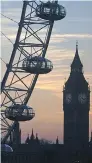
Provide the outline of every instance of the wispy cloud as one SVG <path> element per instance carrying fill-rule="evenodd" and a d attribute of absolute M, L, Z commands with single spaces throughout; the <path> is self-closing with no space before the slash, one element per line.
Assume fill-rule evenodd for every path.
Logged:
<path fill-rule="evenodd" d="M 75 34 L 77 33 L 73 34 L 72 33 L 70 34 L 53 34 L 53 37 L 56 38 L 85 38 L 92 39 L 92 34 L 85 33 L 83 34 Z"/>
<path fill-rule="evenodd" d="M 50 43 L 57 43 L 66 42 L 68 40 L 64 38 L 54 37 L 52 36 L 50 40 Z"/>

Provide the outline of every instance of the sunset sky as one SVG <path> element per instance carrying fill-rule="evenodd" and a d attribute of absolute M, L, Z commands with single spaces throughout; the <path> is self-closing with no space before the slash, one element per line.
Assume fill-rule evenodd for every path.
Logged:
<path fill-rule="evenodd" d="M 80 1 L 59 1 L 59 3 L 63 5 L 66 9 L 67 14 L 66 17 L 62 20 L 54 22 L 54 25 L 49 45 L 46 56 L 46 58 L 50 59 L 53 63 L 53 71 L 48 74 L 44 75 L 40 75 L 37 82 L 31 98 L 29 102 L 30 106 L 34 108 L 35 112 L 35 117 L 32 121 L 26 122 L 22 122 L 20 126 L 22 130 L 22 141 L 24 141 L 28 133 L 31 134 L 32 127 L 34 130 L 34 134 L 38 133 L 39 138 L 44 138 L 50 140 L 55 141 L 56 137 L 59 137 L 60 142 L 63 142 L 63 114 L 62 99 L 63 95 L 62 90 L 63 92 L 63 86 L 65 82 L 68 78 L 70 71 L 70 66 L 74 57 L 75 53 L 76 44 L 76 40 L 78 40 L 79 50 L 79 55 L 83 64 L 84 68 L 83 67 L 85 77 L 89 83 L 91 92 L 90 101 L 91 99 L 90 110 L 90 115 L 89 113 L 90 120 L 89 124 L 91 132 L 92 128 L 92 3 L 90 0 L 89 2 L 85 1 L 84 2 Z M 2 0 L 1 5 L 1 10 L 3 14 L 19 22 L 22 9 L 22 1 L 6 1 Z M 4 33 L 14 42 L 18 28 L 17 24 L 1 16 L 1 31 Z M 2 34 L 1 41 L 1 56 L 6 63 L 8 62 L 11 54 L 12 49 L 12 45 Z M 3 76 L 5 72 L 5 66 L 2 62 L 2 71 L 1 76 Z"/>

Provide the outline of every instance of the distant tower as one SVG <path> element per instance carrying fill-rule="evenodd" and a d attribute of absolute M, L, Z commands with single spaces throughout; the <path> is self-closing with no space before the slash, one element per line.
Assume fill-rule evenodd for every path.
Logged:
<path fill-rule="evenodd" d="M 83 66 L 80 59 L 78 52 L 78 43 L 76 43 L 76 49 L 75 56 L 71 65 L 71 70 L 70 75 L 64 86 L 63 91 L 63 101 L 64 119 L 64 143 L 66 147 L 73 147 L 78 149 L 87 145 L 89 140 L 89 118 L 90 100 L 90 91 L 89 86 L 87 82 L 84 77 L 83 72 L 82 70 Z"/>
<path fill-rule="evenodd" d="M 57 135 L 56 143 L 58 146 L 59 142 L 58 137 Z"/>
<path fill-rule="evenodd" d="M 33 132 L 33 128 L 32 131 L 32 133 L 30 137 L 30 140 L 33 141 L 34 141 L 35 137 Z"/>
<path fill-rule="evenodd" d="M 39 144 L 40 143 L 38 138 L 38 134 L 36 132 L 36 140 L 35 138 L 36 144 Z"/>
<path fill-rule="evenodd" d="M 30 139 L 29 138 L 29 133 L 25 141 L 26 144 L 29 144 Z"/>
<path fill-rule="evenodd" d="M 21 130 L 20 128 L 19 135 L 19 142 L 21 145 Z"/>

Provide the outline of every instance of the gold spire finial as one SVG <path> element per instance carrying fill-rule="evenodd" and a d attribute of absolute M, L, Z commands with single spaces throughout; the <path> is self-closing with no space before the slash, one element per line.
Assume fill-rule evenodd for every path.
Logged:
<path fill-rule="evenodd" d="M 78 40 L 76 40 L 76 52 L 78 49 Z"/>
<path fill-rule="evenodd" d="M 78 41 L 76 39 L 76 53 L 78 56 Z"/>

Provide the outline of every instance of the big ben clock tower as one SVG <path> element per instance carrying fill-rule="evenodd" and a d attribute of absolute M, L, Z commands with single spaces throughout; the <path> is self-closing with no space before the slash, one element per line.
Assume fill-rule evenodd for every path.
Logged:
<path fill-rule="evenodd" d="M 64 145 L 67 147 L 73 147 L 78 149 L 83 147 L 83 148 L 87 146 L 89 139 L 89 118 L 90 100 L 90 91 L 89 86 L 87 82 L 84 77 L 82 69 L 83 69 L 83 66 L 79 57 L 78 50 L 78 43 L 76 43 L 76 49 L 75 56 L 71 65 L 71 70 L 70 75 L 68 79 L 65 84 L 63 91 L 63 101 L 64 119 Z"/>

